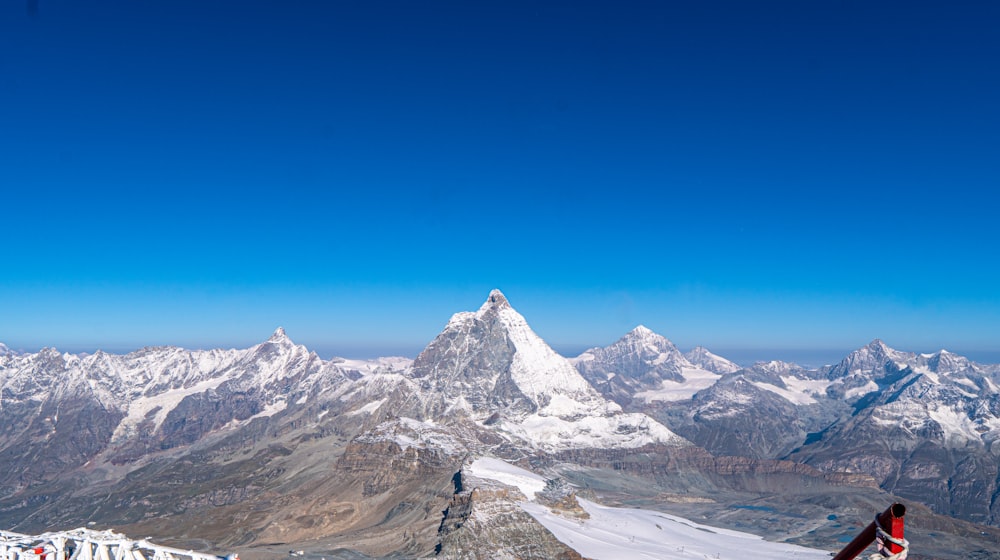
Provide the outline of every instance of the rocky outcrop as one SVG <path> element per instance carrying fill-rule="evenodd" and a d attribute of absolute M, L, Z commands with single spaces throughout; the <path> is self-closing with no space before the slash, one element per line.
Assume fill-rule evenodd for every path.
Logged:
<path fill-rule="evenodd" d="M 436 549 L 436 557 L 449 560 L 516 560 L 583 560 L 578 553 L 556 539 L 552 534 L 518 506 L 516 502 L 526 500 L 525 496 L 515 489 L 487 485 L 456 493 L 445 510 L 439 530 L 440 541 Z"/>

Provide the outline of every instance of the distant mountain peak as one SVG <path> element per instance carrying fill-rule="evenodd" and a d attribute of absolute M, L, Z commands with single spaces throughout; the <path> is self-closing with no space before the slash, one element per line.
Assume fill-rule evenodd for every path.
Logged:
<path fill-rule="evenodd" d="M 271 343 L 282 343 L 291 342 L 284 329 L 284 328 L 279 326 L 267 341 Z"/>
<path fill-rule="evenodd" d="M 703 346 L 698 346 L 683 355 L 694 365 L 717 374 L 733 373 L 743 368 L 737 364 L 723 357 L 713 353 Z"/>
<path fill-rule="evenodd" d="M 657 334 L 650 329 L 645 326 L 640 324 L 633 329 L 629 334 L 634 334 L 643 336 L 647 336 Z"/>
<path fill-rule="evenodd" d="M 892 350 L 886 343 L 879 338 L 875 338 L 865 347 L 871 350 L 878 351 L 887 352 Z"/>

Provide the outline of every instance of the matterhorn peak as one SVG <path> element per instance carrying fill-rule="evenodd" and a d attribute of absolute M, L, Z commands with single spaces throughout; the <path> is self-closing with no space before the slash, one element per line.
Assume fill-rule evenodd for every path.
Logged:
<path fill-rule="evenodd" d="M 493 289 L 484 303 L 479 310 L 478 315 L 480 316 L 490 310 L 497 310 L 510 309 L 511 307 L 507 299 L 499 289 Z"/>

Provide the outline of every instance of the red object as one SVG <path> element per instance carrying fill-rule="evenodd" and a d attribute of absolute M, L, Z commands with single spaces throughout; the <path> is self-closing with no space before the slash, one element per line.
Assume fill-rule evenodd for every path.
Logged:
<path fill-rule="evenodd" d="M 903 519 L 906 509 L 902 504 L 896 503 L 877 516 L 878 524 L 895 539 L 903 539 L 904 523 Z M 832 560 L 851 560 L 857 557 L 866 548 L 876 540 L 876 525 L 874 521 L 860 533 L 839 553 Z M 896 553 L 902 551 L 902 547 L 892 543 L 888 543 L 890 553 Z"/>
<path fill-rule="evenodd" d="M 899 511 L 898 515 L 894 514 L 891 517 L 890 525 L 888 528 L 883 522 L 883 529 L 888 531 L 893 538 L 898 539 L 904 539 L 904 525 L 903 516 L 905 513 L 905 507 L 901 504 L 894 504 L 893 507 L 899 506 Z M 889 547 L 890 552 L 897 553 L 902 551 L 902 547 L 890 542 Z"/>

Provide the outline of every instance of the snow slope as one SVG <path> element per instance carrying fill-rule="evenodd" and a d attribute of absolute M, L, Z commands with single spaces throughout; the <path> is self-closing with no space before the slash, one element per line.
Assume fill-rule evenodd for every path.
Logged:
<path fill-rule="evenodd" d="M 588 500 L 578 499 L 579 504 L 590 515 L 589 519 L 569 518 L 558 515 L 545 506 L 533 501 L 535 494 L 543 489 L 545 479 L 539 475 L 494 458 L 479 458 L 465 469 L 471 475 L 516 487 L 532 501 L 519 503 L 520 507 L 551 532 L 560 541 L 574 549 L 586 558 L 597 560 L 687 560 L 708 558 L 726 560 L 772 560 L 784 558 L 799 560 L 817 560 L 830 558 L 829 552 L 783 543 L 768 542 L 755 535 L 698 524 L 683 518 L 650 510 L 608 507 Z"/>

